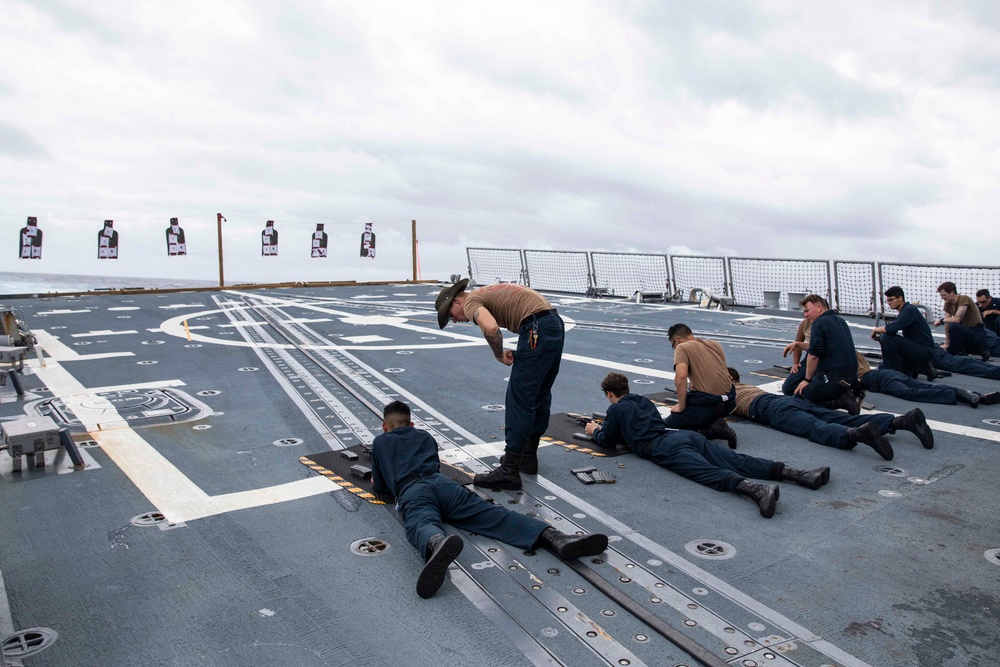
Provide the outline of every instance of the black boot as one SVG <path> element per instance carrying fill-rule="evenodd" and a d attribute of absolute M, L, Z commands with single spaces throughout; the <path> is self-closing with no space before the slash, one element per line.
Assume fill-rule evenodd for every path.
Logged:
<path fill-rule="evenodd" d="M 416 590 L 418 595 L 425 599 L 432 597 L 443 583 L 449 566 L 461 552 L 464 546 L 462 538 L 456 535 L 445 536 L 441 534 L 435 534 L 429 539 L 427 547 L 428 554 L 426 563 L 417 579 Z"/>
<path fill-rule="evenodd" d="M 925 449 L 931 449 L 934 445 L 934 438 L 933 433 L 927 424 L 923 413 L 918 407 L 902 415 L 894 417 L 891 425 L 892 431 L 906 430 L 916 435 Z"/>
<path fill-rule="evenodd" d="M 938 377 L 938 373 L 932 363 L 929 361 L 920 365 L 915 368 L 913 377 L 916 378 L 917 376 L 922 374 L 926 376 L 928 381 L 933 381 Z"/>
<path fill-rule="evenodd" d="M 823 467 L 808 471 L 799 470 L 785 466 L 782 471 L 782 479 L 793 482 L 797 484 L 813 490 L 817 490 L 823 485 L 829 482 L 830 474 L 830 467 Z"/>
<path fill-rule="evenodd" d="M 845 392 L 836 398 L 826 402 L 825 406 L 832 410 L 843 409 L 853 416 L 860 414 L 861 404 L 861 399 L 854 396 L 849 392 Z"/>
<path fill-rule="evenodd" d="M 539 445 L 539 440 L 535 440 L 526 444 L 521 454 L 521 459 L 518 467 L 519 473 L 534 475 L 538 473 L 538 465 L 537 452 Z M 500 457 L 500 464 L 503 465 L 506 455 Z"/>
<path fill-rule="evenodd" d="M 501 459 L 499 467 L 488 473 L 483 473 L 475 475 L 473 482 L 476 486 L 495 489 L 517 490 L 522 488 L 521 478 L 518 472 L 522 454 L 517 454 L 507 451 Z"/>
<path fill-rule="evenodd" d="M 982 401 L 982 397 L 976 393 L 965 389 L 955 388 L 957 402 L 968 404 L 973 408 L 977 408 Z"/>
<path fill-rule="evenodd" d="M 769 518 L 773 517 L 776 507 L 776 503 L 779 498 L 780 490 L 778 486 L 774 484 L 769 485 L 753 483 L 744 478 L 735 488 L 735 492 L 740 495 L 750 498 L 758 504 L 760 515 L 765 518 Z"/>
<path fill-rule="evenodd" d="M 988 393 L 979 393 L 978 395 L 979 403 L 983 405 L 991 405 L 995 404 L 1000 403 L 1000 392 L 990 392 Z"/>
<path fill-rule="evenodd" d="M 860 427 L 848 428 L 846 435 L 848 440 L 853 446 L 860 442 L 869 445 L 885 460 L 892 460 L 894 455 L 891 444 L 882 436 L 877 425 L 872 421 Z"/>
<path fill-rule="evenodd" d="M 596 556 L 606 550 L 608 543 L 608 536 L 599 533 L 580 535 L 571 535 L 563 533 L 552 527 L 547 527 L 542 531 L 536 544 L 546 547 L 562 560 L 572 560 L 581 556 Z"/>
<path fill-rule="evenodd" d="M 737 436 L 735 432 L 727 423 L 723 417 L 719 417 L 709 427 L 696 431 L 710 440 L 725 440 L 730 449 L 737 449 Z"/>

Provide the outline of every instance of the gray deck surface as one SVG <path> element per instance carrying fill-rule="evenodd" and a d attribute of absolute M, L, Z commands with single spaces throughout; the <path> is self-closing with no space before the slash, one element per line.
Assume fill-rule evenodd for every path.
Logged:
<path fill-rule="evenodd" d="M 529 553 L 469 534 L 451 578 L 431 600 L 419 600 L 413 588 L 422 562 L 389 507 L 369 504 L 298 462 L 300 456 L 372 441 L 381 419 L 317 365 L 317 360 L 375 407 L 398 397 L 413 404 L 418 425 L 433 430 L 445 460 L 476 472 L 494 463 L 501 449 L 506 368 L 494 360 L 474 324 L 437 328 L 432 306 L 439 285 L 402 285 L 6 300 L 22 311 L 45 352 L 45 369 L 33 359 L 21 380 L 28 394 L 19 400 L 10 383 L 0 389 L 0 419 L 18 418 L 59 397 L 81 421 L 78 440 L 92 440 L 86 470 L 72 471 L 64 454 L 49 453 L 47 469 L 11 473 L 11 457 L 0 451 L 0 568 L 14 630 L 45 626 L 59 633 L 54 644 L 21 662 L 29 667 L 79 665 L 694 665 L 698 664 L 547 552 Z M 833 480 L 817 492 L 783 482 L 776 517 L 763 520 L 750 500 L 704 488 L 634 456 L 598 459 L 552 445 L 541 448 L 539 477 L 525 477 L 524 492 L 489 492 L 507 508 L 535 513 L 564 530 L 605 531 L 613 540 L 604 557 L 579 561 L 646 608 L 732 665 L 964 667 L 995 664 L 1000 648 L 1000 560 L 987 552 L 1000 547 L 996 492 L 1000 469 L 1000 408 L 916 404 L 873 393 L 875 409 L 899 414 L 919 405 L 935 428 L 936 448 L 927 451 L 906 431 L 889 436 L 897 455 L 889 464 L 864 445 L 851 452 L 830 449 L 744 421 L 734 422 L 741 452 L 784 461 L 800 469 L 830 464 Z M 682 320 L 701 336 L 722 341 L 729 360 L 751 384 L 768 384 L 799 319 L 797 313 L 755 313 L 549 295 L 570 328 L 552 411 L 588 413 L 607 409 L 598 383 L 610 369 L 626 373 L 636 393 L 652 393 L 673 385 L 667 327 Z M 194 419 L 132 430 L 120 416 L 163 407 L 140 392 L 165 387 L 191 397 L 208 411 Z M 615 473 L 617 484 L 584 486 L 568 470 L 587 464 Z M 694 541 L 729 544 L 728 559 L 701 559 L 685 547 Z M 998 389 L 996 382 L 958 375 L 937 381 L 986 392 Z M 858 346 L 873 349 L 869 319 L 850 318 Z M 133 516 L 161 511 L 173 525 L 134 527 Z M 350 546 L 368 538 L 389 545 L 379 555 L 357 555 Z"/>

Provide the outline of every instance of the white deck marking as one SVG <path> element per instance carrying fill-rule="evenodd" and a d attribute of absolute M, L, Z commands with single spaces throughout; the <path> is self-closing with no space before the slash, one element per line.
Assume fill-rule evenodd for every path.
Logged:
<path fill-rule="evenodd" d="M 163 513 L 171 523 L 178 523 L 232 511 L 299 499 L 339 489 L 333 482 L 322 476 L 315 476 L 290 483 L 213 497 L 205 493 L 133 429 L 121 428 L 105 431 L 99 429 L 98 419 L 105 423 L 121 420 L 112 403 L 97 396 L 95 392 L 107 389 L 87 389 L 56 361 L 34 371 L 54 394 L 62 399 L 107 454 L 129 478 L 157 510 Z"/>
<path fill-rule="evenodd" d="M 134 334 L 139 333 L 135 330 L 114 331 L 108 330 L 103 330 L 101 331 L 93 331 L 86 333 L 73 334 L 70 336 L 76 338 L 119 335 Z"/>
<path fill-rule="evenodd" d="M 130 306 L 132 307 L 126 306 L 122 306 L 118 307 L 110 307 L 106 310 L 111 311 L 129 311 L 140 310 L 140 307 Z"/>
<path fill-rule="evenodd" d="M 103 353 L 84 355 L 79 354 L 67 346 L 43 329 L 36 329 L 35 334 L 40 347 L 44 349 L 54 361 L 58 362 L 73 361 L 81 361 L 120 357 L 129 357 L 136 356 L 131 352 L 121 352 Z"/>
<path fill-rule="evenodd" d="M 194 303 L 192 304 L 174 304 L 159 306 L 160 309 L 168 310 L 188 308 L 202 308 L 206 305 L 203 303 Z"/>
<path fill-rule="evenodd" d="M 48 315 L 65 314 L 88 313 L 93 312 L 89 309 L 79 310 L 72 310 L 65 309 L 61 310 L 39 311 L 36 315 Z"/>
<path fill-rule="evenodd" d="M 366 335 L 362 336 L 345 336 L 341 339 L 356 344 L 374 342 L 390 341 L 393 339 L 375 335 Z"/>

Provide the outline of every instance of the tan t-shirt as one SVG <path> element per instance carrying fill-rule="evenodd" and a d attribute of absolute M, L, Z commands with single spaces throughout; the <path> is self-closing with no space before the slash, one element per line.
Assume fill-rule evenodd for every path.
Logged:
<path fill-rule="evenodd" d="M 741 383 L 735 383 L 736 391 L 736 395 L 734 413 L 740 416 L 750 418 L 750 406 L 753 401 L 760 396 L 769 393 L 757 387 L 752 385 Z"/>
<path fill-rule="evenodd" d="M 522 320 L 535 313 L 551 309 L 551 305 L 542 295 L 527 287 L 512 283 L 500 283 L 476 289 L 468 294 L 463 305 L 464 314 L 471 321 L 475 321 L 473 316 L 478 308 L 485 307 L 495 319 L 500 327 L 516 333 Z"/>
<path fill-rule="evenodd" d="M 716 341 L 695 338 L 679 344 L 674 351 L 674 369 L 678 363 L 687 363 L 691 389 L 715 395 L 727 394 L 733 385 L 727 369 L 727 364 L 722 346 Z"/>
<path fill-rule="evenodd" d="M 970 327 L 973 327 L 982 323 L 982 319 L 977 306 L 971 297 L 961 294 L 955 304 L 945 303 L 944 308 L 945 313 L 950 316 L 954 316 L 958 309 L 965 304 L 966 310 L 960 322 L 960 324 Z"/>

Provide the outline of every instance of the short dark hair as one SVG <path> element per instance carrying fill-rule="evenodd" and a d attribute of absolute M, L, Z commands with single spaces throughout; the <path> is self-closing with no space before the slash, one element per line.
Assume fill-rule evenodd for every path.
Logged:
<path fill-rule="evenodd" d="M 605 393 L 609 392 L 618 397 L 622 397 L 629 393 L 629 385 L 627 377 L 619 373 L 611 372 L 605 377 L 601 383 L 601 388 Z"/>
<path fill-rule="evenodd" d="M 977 297 L 981 297 L 992 298 L 989 290 L 984 288 L 977 291 L 976 294 Z"/>
<path fill-rule="evenodd" d="M 943 291 L 947 293 L 957 293 L 957 288 L 954 282 L 946 281 L 941 284 L 937 287 L 937 291 L 939 292 Z"/>
<path fill-rule="evenodd" d="M 411 421 L 411 412 L 409 406 L 403 401 L 396 400 L 386 405 L 383 412 L 383 421 L 392 428 L 409 425 Z"/>
<path fill-rule="evenodd" d="M 799 301 L 799 307 L 804 307 L 808 303 L 814 303 L 820 305 L 825 309 L 829 309 L 829 305 L 826 299 L 821 296 L 817 294 L 809 294 Z"/>
<path fill-rule="evenodd" d="M 727 370 L 732 381 L 735 382 L 740 382 L 740 375 L 738 371 L 732 367 L 727 367 Z"/>
<path fill-rule="evenodd" d="M 681 323 L 677 323 L 668 328 L 668 339 L 672 340 L 675 335 L 683 337 L 693 336 L 692 330 L 685 324 Z"/>
<path fill-rule="evenodd" d="M 905 301 L 905 296 L 904 292 L 901 287 L 897 286 L 892 286 L 885 290 L 884 295 L 891 298 L 896 297 L 903 298 Z"/>

